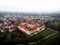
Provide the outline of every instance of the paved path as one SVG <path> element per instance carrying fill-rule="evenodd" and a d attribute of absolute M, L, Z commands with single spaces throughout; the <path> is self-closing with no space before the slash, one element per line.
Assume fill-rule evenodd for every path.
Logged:
<path fill-rule="evenodd" d="M 49 35 L 43 38 L 44 38 L 36 42 L 30 43 L 29 44 L 35 44 L 35 43 L 38 43 L 56 34 L 56 33 L 53 33 L 51 35 Z M 57 32 L 58 33 L 58 32 Z"/>

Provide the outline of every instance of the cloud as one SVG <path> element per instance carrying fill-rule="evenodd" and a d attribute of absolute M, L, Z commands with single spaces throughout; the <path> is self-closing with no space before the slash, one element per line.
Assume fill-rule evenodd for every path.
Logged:
<path fill-rule="evenodd" d="M 27 12 L 53 12 L 60 11 L 60 0 L 0 0 L 0 11 L 14 11 Z"/>

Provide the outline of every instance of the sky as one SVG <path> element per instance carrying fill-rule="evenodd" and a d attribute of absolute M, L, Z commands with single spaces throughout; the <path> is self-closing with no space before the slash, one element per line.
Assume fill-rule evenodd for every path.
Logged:
<path fill-rule="evenodd" d="M 60 10 L 60 0 L 0 0 L 0 11 L 8 11 L 17 12 L 15 11 L 20 12 L 59 12 Z"/>

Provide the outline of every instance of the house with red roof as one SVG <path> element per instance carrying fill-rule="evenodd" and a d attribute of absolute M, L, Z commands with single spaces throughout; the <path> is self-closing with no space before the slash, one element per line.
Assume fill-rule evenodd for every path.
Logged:
<path fill-rule="evenodd" d="M 38 22 L 34 20 L 30 20 L 30 21 L 20 23 L 18 27 L 19 29 L 29 35 L 38 31 L 43 30 L 44 30 L 45 27 L 43 23 L 42 22 Z"/>

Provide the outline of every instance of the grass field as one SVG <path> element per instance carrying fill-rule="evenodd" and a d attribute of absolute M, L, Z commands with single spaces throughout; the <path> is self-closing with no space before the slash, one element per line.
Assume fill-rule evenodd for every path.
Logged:
<path fill-rule="evenodd" d="M 36 42 L 43 39 L 44 38 L 54 33 L 58 33 L 57 32 L 49 28 L 45 28 L 45 30 L 43 30 L 43 31 L 38 33 L 38 34 L 31 36 L 29 36 L 21 40 L 19 40 L 19 43 L 27 43 Z M 48 39 L 49 39 L 49 38 L 48 37 Z"/>
<path fill-rule="evenodd" d="M 60 26 L 60 22 L 54 22 L 50 24 L 57 26 Z"/>
<path fill-rule="evenodd" d="M 47 39 L 40 42 L 33 44 L 36 45 L 59 45 L 60 43 L 60 33 L 58 33 L 48 38 Z"/>

